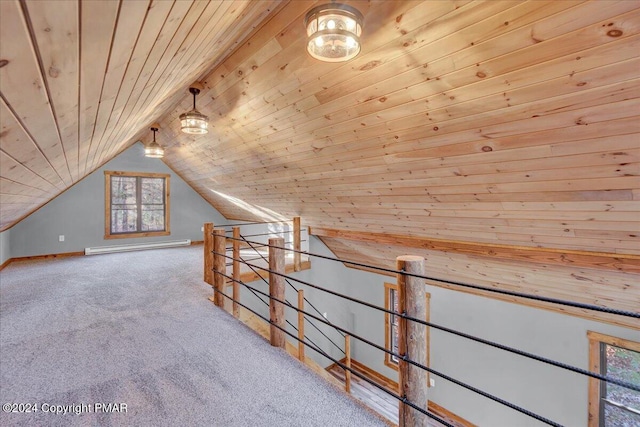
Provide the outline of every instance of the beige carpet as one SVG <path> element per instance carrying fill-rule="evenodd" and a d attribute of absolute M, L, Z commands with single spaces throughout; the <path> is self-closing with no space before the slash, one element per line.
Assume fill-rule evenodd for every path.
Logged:
<path fill-rule="evenodd" d="M 271 347 L 263 339 L 209 302 L 211 288 L 202 282 L 201 246 L 43 261 L 13 263 L 0 273 L 0 403 L 4 405 L 0 420 L 2 426 L 321 426 L 381 426 L 385 424 L 281 351 Z M 6 413 L 5 409 L 28 410 L 38 409 L 37 413 Z M 126 413 L 121 405 L 108 407 L 109 403 L 126 404 Z M 7 408 L 11 403 L 28 405 Z M 55 410 L 72 412 L 54 415 Z"/>

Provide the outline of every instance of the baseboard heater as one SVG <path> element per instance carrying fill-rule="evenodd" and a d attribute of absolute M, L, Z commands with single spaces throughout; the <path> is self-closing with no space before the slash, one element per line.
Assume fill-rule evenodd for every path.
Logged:
<path fill-rule="evenodd" d="M 189 239 L 180 240 L 133 244 L 129 244 L 106 246 L 99 247 L 85 248 L 85 255 L 90 255 L 110 253 L 123 252 L 141 250 L 164 248 L 184 246 L 187 246 L 191 244 L 191 240 Z"/>

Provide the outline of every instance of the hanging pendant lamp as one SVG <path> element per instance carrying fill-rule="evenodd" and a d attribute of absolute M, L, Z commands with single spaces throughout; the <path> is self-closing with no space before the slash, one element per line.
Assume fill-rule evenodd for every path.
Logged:
<path fill-rule="evenodd" d="M 340 62 L 347 61 L 355 57 L 361 50 L 360 38 L 363 22 L 363 16 L 355 7 L 338 3 L 330 3 L 315 7 L 307 13 L 304 22 L 307 33 L 307 51 L 313 58 L 327 62 Z"/>
<path fill-rule="evenodd" d="M 204 134 L 208 133 L 208 117 L 199 112 L 196 108 L 196 97 L 201 91 L 196 87 L 190 87 L 189 91 L 193 96 L 193 109 L 190 111 L 180 115 L 181 127 L 182 132 L 189 134 Z"/>
<path fill-rule="evenodd" d="M 162 158 L 164 155 L 164 150 L 156 141 L 156 133 L 159 129 L 156 127 L 152 127 L 150 128 L 153 133 L 153 140 L 150 144 L 145 147 L 145 156 L 151 158 Z"/>

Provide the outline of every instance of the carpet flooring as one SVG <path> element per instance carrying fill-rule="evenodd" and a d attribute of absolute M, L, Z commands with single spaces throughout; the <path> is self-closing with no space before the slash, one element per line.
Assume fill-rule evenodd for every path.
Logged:
<path fill-rule="evenodd" d="M 0 273 L 0 402 L 3 406 L 0 421 L 1 426 L 381 426 L 387 425 L 282 351 L 272 347 L 265 340 L 208 301 L 212 289 L 202 281 L 201 246 L 94 256 L 12 263 Z M 30 409 L 30 413 L 5 412 L 8 410 L 23 411 Z"/>

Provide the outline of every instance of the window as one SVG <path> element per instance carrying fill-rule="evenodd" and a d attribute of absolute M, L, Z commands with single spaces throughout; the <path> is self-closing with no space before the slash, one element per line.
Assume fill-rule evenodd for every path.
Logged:
<path fill-rule="evenodd" d="M 385 348 L 395 353 L 398 353 L 398 347 L 399 317 L 389 313 L 385 313 Z M 398 303 L 397 299 L 398 295 L 397 288 L 397 284 L 384 283 L 385 293 L 385 308 L 389 310 L 398 311 Z M 384 363 L 389 367 L 396 370 L 398 369 L 398 358 L 385 352 L 385 359 Z M 427 366 L 429 366 L 429 340 L 430 328 L 426 326 L 426 344 Z M 430 294 L 426 292 L 426 321 L 429 321 Z"/>
<path fill-rule="evenodd" d="M 166 174 L 105 171 L 105 238 L 120 238 L 170 235 L 169 218 L 169 189 L 170 175 Z"/>
<path fill-rule="evenodd" d="M 631 427 L 640 425 L 640 392 L 634 391 L 621 386 L 590 378 L 589 383 L 589 427 Z M 590 348 L 589 355 L 589 364 L 591 371 L 640 386 L 640 343 L 632 341 L 609 336 L 589 331 L 588 335 Z"/>

